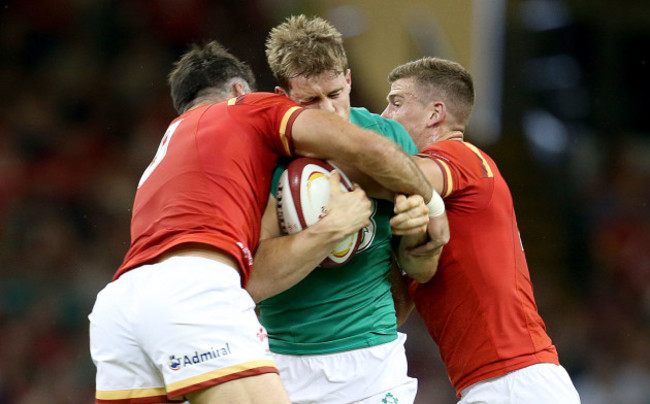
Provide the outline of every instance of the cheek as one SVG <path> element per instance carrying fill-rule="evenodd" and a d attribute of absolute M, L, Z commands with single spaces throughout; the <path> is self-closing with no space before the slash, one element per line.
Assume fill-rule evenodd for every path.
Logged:
<path fill-rule="evenodd" d="M 395 114 L 396 120 L 397 120 L 410 132 L 413 127 L 415 123 L 415 118 L 416 118 L 415 114 L 409 113 L 403 113 L 403 110 L 402 113 Z"/>
<path fill-rule="evenodd" d="M 340 116 L 345 119 L 349 119 L 349 113 L 350 107 L 349 103 L 343 100 L 337 100 L 337 101 L 333 103 L 334 108 L 336 113 Z"/>

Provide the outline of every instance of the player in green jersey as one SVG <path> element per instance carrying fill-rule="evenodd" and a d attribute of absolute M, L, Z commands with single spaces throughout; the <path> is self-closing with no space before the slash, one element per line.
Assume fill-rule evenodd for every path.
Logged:
<path fill-rule="evenodd" d="M 404 240 L 413 245 L 421 243 L 425 228 L 396 221 L 390 221 L 395 212 L 409 212 L 414 223 L 426 223 L 427 210 L 420 196 L 400 197 L 395 203 L 373 198 L 373 211 L 359 250 L 351 261 L 338 268 L 314 268 L 329 251 L 308 251 L 288 257 L 262 240 L 255 257 L 255 270 L 248 286 L 249 291 L 258 303 L 262 324 L 267 328 L 270 346 L 282 379 L 293 403 L 308 403 L 388 402 L 413 403 L 418 383 L 407 375 L 407 364 L 404 348 L 405 336 L 397 332 L 396 313 L 390 281 L 393 264 L 393 234 L 408 227 Z M 267 43 L 267 58 L 279 85 L 275 92 L 286 94 L 304 107 L 330 110 L 358 125 L 375 131 L 395 141 L 409 154 L 416 154 L 417 150 L 410 137 L 400 124 L 363 109 L 350 107 L 351 76 L 340 33 L 326 21 L 318 17 L 309 19 L 303 15 L 290 18 L 271 31 Z M 265 214 L 264 227 L 277 228 L 274 207 L 271 203 Z M 444 244 L 448 235 L 442 234 L 429 242 L 424 250 L 434 251 Z M 416 280 L 425 281 L 431 277 L 426 273 L 411 273 Z M 405 269 L 430 267 L 425 265 L 406 265 Z M 274 176 L 275 185 L 282 170 L 279 166 Z M 432 219 L 447 221 L 445 214 Z M 263 228 L 262 238 L 270 237 Z"/>

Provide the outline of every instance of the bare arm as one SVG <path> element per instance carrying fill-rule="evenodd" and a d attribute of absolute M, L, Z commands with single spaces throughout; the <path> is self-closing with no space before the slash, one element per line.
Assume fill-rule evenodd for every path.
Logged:
<path fill-rule="evenodd" d="M 446 214 L 429 219 L 428 233 L 402 236 L 397 255 L 398 262 L 402 270 L 419 283 L 426 283 L 437 273 L 439 259 L 444 245 L 448 242 L 449 238 L 448 224 Z M 437 234 L 436 238 L 430 239 L 431 232 Z"/>
<path fill-rule="evenodd" d="M 450 237 L 449 226 L 446 213 L 435 217 L 430 217 L 426 233 L 404 235 L 401 239 L 397 255 L 400 267 L 412 278 L 421 283 L 429 281 L 436 273 L 441 252 L 444 245 L 448 242 Z M 419 158 L 417 162 L 420 168 L 437 192 L 441 192 L 443 184 L 442 171 L 436 163 L 427 158 Z M 398 196 L 396 200 L 396 209 L 400 200 Z"/>
<path fill-rule="evenodd" d="M 408 281 L 401 273 L 399 266 L 398 266 L 393 259 L 393 264 L 390 275 L 391 286 L 391 290 L 395 307 L 397 324 L 399 328 L 408 318 L 414 308 L 414 304 L 411 299 L 408 292 Z"/>
<path fill-rule="evenodd" d="M 284 291 L 298 283 L 320 264 L 340 240 L 368 225 L 371 212 L 371 205 L 364 192 L 356 185 L 354 192 L 344 193 L 338 184 L 339 180 L 338 174 L 332 174 L 332 183 L 327 215 L 320 221 L 298 233 L 291 235 L 283 235 L 280 229 L 277 214 L 277 200 L 271 195 L 262 219 L 262 231 L 259 245 L 255 253 L 253 270 L 246 288 L 256 303 Z"/>
<path fill-rule="evenodd" d="M 398 145 L 389 139 L 369 130 L 363 129 L 329 112 L 315 109 L 308 109 L 299 114 L 293 125 L 293 138 L 296 154 L 305 156 L 333 160 L 347 166 L 351 166 L 366 174 L 384 187 L 393 192 L 408 195 L 420 194 L 428 203 L 431 193 L 431 187 L 424 176 L 415 163 Z"/>

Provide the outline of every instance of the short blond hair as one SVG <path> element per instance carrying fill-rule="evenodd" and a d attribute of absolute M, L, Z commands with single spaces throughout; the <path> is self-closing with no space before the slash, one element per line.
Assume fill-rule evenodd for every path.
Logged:
<path fill-rule="evenodd" d="M 467 126 L 474 104 L 474 88 L 472 76 L 463 66 L 456 62 L 436 57 L 423 57 L 423 58 L 398 66 L 387 76 L 390 84 L 399 79 L 412 78 L 416 80 L 416 89 L 418 97 L 425 102 L 431 101 L 436 97 L 440 98 L 455 117 Z"/>
<path fill-rule="evenodd" d="M 290 89 L 290 79 L 301 76 L 309 77 L 331 70 L 343 72 L 348 68 L 347 56 L 343 46 L 343 41 L 341 33 L 323 18 L 317 17 L 310 18 L 302 15 L 288 17 L 284 22 L 271 30 L 266 41 L 266 55 L 269 66 L 279 85 L 286 90 Z"/>

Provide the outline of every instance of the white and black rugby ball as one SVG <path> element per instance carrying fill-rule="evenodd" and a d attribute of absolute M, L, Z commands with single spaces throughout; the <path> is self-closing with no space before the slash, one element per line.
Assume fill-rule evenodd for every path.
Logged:
<path fill-rule="evenodd" d="M 297 158 L 290 163 L 282 174 L 279 181 L 276 195 L 278 203 L 278 213 L 282 230 L 288 234 L 294 234 L 316 223 L 326 215 L 330 192 L 330 174 L 334 167 L 329 163 L 320 159 L 308 158 Z M 363 229 L 358 232 L 347 237 L 338 243 L 329 255 L 321 262 L 320 266 L 328 268 L 339 266 L 348 262 L 358 250 L 362 237 Z M 343 190 L 348 192 L 353 190 L 352 184 L 342 171 L 338 170 L 341 176 L 341 186 Z"/>

